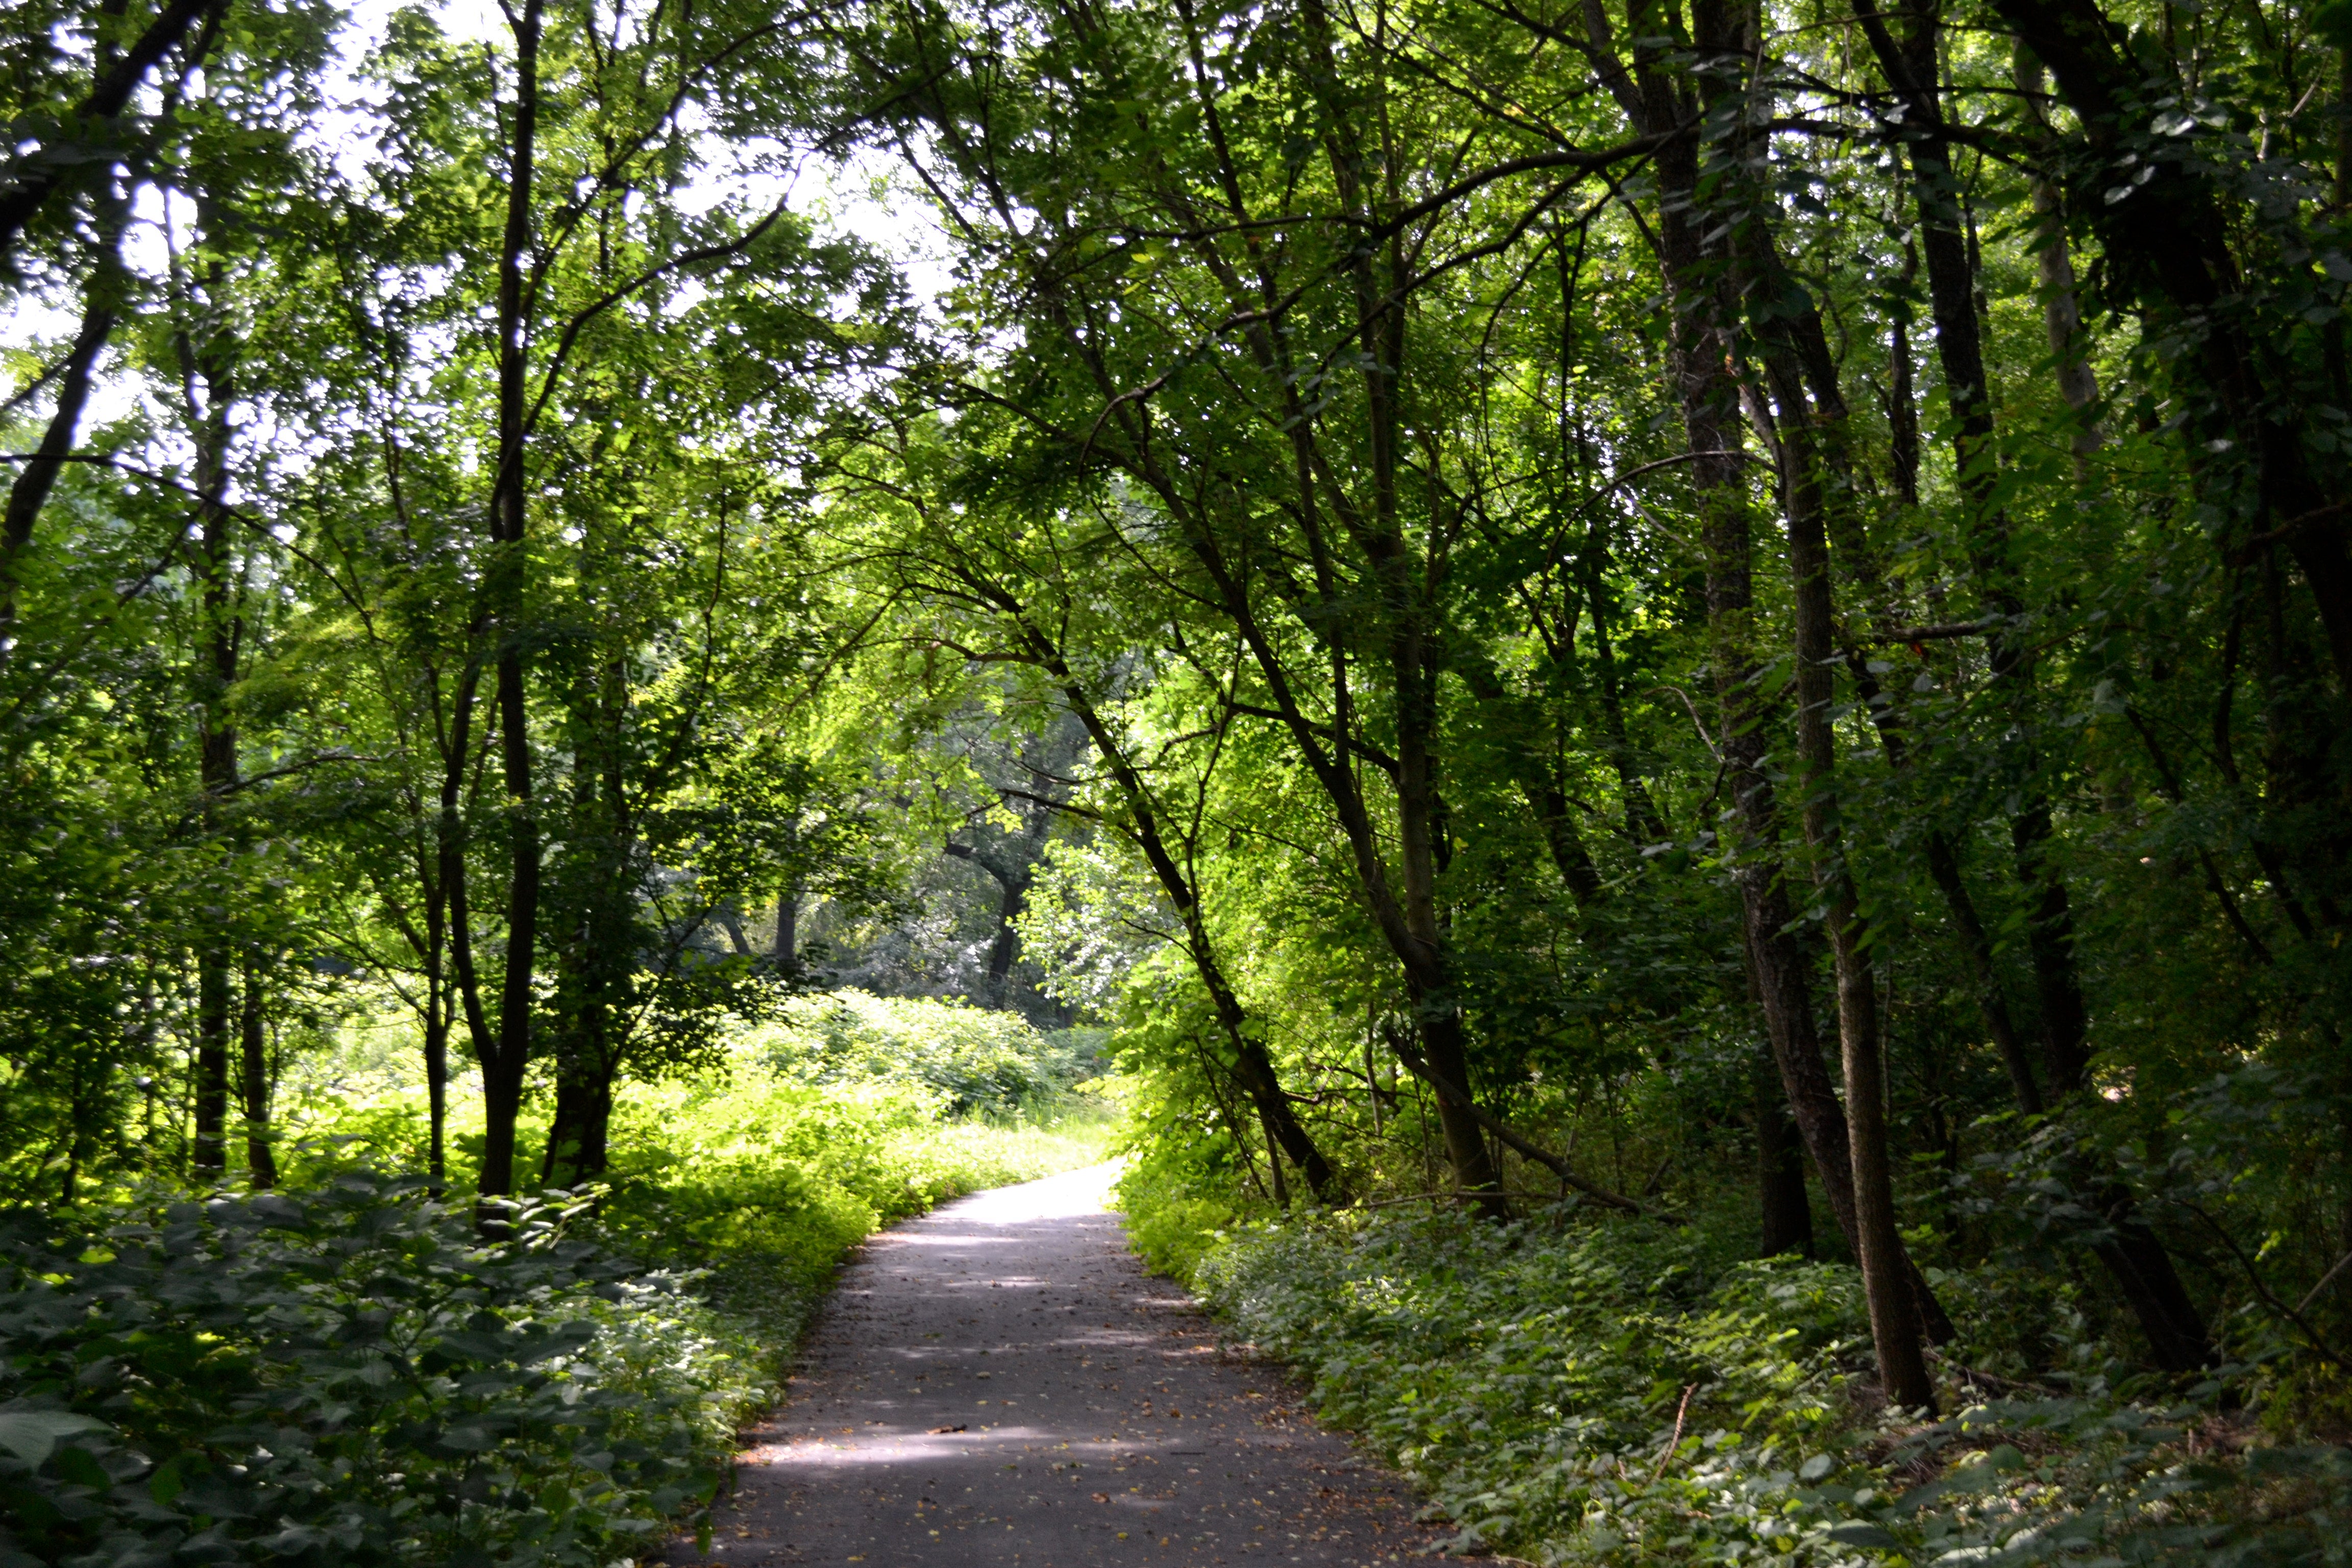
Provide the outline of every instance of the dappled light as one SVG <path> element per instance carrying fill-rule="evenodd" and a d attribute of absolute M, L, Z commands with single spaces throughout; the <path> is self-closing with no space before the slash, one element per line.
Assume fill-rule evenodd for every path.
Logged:
<path fill-rule="evenodd" d="M 648 1568 L 653 1563 L 1378 1563 L 1433 1553 L 1559 1567 L 2352 1568 L 2352 0 L 12 0 L 0 13 L 0 1568 Z"/>
<path fill-rule="evenodd" d="M 1367 1468 L 1340 1440 L 1313 1428 L 1279 1377 L 1220 1352 L 1213 1331 L 1192 1300 L 1143 1273 L 1106 1206 L 1117 1168 L 1105 1166 L 967 1198 L 875 1238 L 844 1276 L 810 1339 L 782 1412 L 747 1436 L 737 1489 L 715 1520 L 708 1553 L 682 1543 L 672 1563 L 762 1563 L 788 1554 L 901 1563 L 1084 1564 L 1115 1560 L 1124 1542 L 1151 1548 L 1156 1561 L 1366 1564 L 1424 1550 L 1431 1532 L 1413 1524 L 1397 1482 Z"/>

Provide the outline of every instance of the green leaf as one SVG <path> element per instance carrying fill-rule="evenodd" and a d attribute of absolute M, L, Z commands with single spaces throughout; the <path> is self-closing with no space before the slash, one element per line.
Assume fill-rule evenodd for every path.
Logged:
<path fill-rule="evenodd" d="M 1843 1544 L 1885 1551 L 1900 1551 L 1904 1545 L 1899 1539 L 1879 1525 L 1864 1521 L 1851 1521 L 1833 1526 L 1827 1533 L 1830 1538 Z"/>
<path fill-rule="evenodd" d="M 0 1447 L 28 1465 L 37 1466 L 45 1462 L 59 1442 L 68 1437 L 87 1433 L 112 1433 L 109 1425 L 93 1417 L 68 1412 L 16 1410 L 0 1412 Z"/>

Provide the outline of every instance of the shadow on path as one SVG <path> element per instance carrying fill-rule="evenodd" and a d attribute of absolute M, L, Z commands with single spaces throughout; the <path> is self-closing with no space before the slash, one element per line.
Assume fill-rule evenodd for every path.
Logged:
<path fill-rule="evenodd" d="M 1344 1440 L 1317 1428 L 1276 1372 L 1222 1355 L 1209 1321 L 1173 1284 L 1145 1273 L 1105 1204 L 1114 1168 L 1102 1166 L 965 1198 L 873 1238 L 845 1272 L 808 1342 L 784 1405 L 746 1439 L 735 1497 L 718 1511 L 710 1555 L 674 1545 L 670 1564 L 864 1563 L 868 1568 L 965 1564 L 1072 1568 L 1115 1564 L 1265 1563 L 1357 1568 L 1428 1554 L 1438 1533 L 1413 1523 L 1404 1485 L 1357 1458 Z"/>

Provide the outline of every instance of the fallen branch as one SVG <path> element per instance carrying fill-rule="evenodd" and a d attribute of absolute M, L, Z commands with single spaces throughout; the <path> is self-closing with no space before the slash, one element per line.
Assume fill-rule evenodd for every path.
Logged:
<path fill-rule="evenodd" d="M 2051 1398 L 2059 1397 L 2057 1391 L 2032 1382 L 2009 1379 L 1964 1365 L 1942 1354 L 1931 1345 L 1925 1350 L 1928 1358 L 1964 1380 L 2000 1391 L 2022 1392 Z"/>
<path fill-rule="evenodd" d="M 1870 640 L 1876 645 L 1912 644 L 1928 641 L 1960 639 L 1982 635 L 2006 624 L 1998 617 L 1971 622 L 1890 628 Z"/>
<path fill-rule="evenodd" d="M 1650 1479 L 1650 1484 L 1654 1485 L 1662 1477 L 1666 1465 L 1672 1460 L 1683 1436 L 1688 1405 L 1698 1384 L 1694 1384 L 1685 1386 L 1683 1390 L 1672 1435 L 1661 1456 Z"/>
<path fill-rule="evenodd" d="M 2348 1252 L 2331 1268 L 2302 1300 L 2294 1310 L 2299 1313 L 2307 1310 L 2326 1288 L 2348 1265 L 2352 1265 L 2352 1252 Z"/>

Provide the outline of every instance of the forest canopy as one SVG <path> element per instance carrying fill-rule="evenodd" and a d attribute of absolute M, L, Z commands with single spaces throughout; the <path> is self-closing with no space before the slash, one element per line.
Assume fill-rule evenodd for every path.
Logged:
<path fill-rule="evenodd" d="M 1541 1214 L 1641 1241 L 1549 1240 L 1582 1300 L 1632 1311 L 1637 1258 L 1717 1280 L 1736 1318 L 1758 1258 L 1848 1267 L 1874 1398 L 1929 1421 L 1976 1390 L 2180 1398 L 2277 1435 L 2341 1434 L 2352 1330 L 2352 12 L 2328 3 L 1340 0 L 863 0 L 807 9 L 642 0 L 374 9 L 309 0 L 32 0 L 6 11 L 0 286 L 8 297 L 0 486 L 0 1189 L 37 1213 L 170 1190 L 258 1192 L 333 1165 L 311 1134 L 359 1137 L 371 1176 L 460 1205 L 627 1183 L 629 1105 L 729 1082 L 762 1031 L 811 1029 L 840 1072 L 914 1075 L 939 1115 L 1016 1115 L 1100 1071 L 1122 1085 L 1135 1234 L 1280 1343 L 1317 1345 L 1298 1279 L 1347 1276 L 1326 1231 L 1215 1248 L 1249 1216 L 1460 1209 L 1460 1266 L 1553 1279 L 1486 1238 Z M 362 1037 L 417 1088 L 412 1131 L 379 1138 L 334 1110 Z"/>

